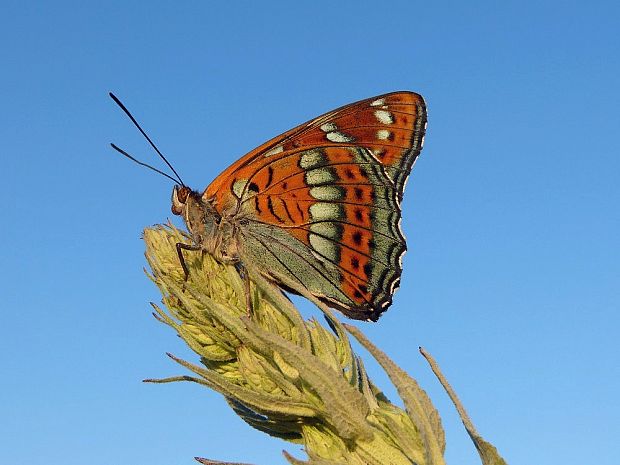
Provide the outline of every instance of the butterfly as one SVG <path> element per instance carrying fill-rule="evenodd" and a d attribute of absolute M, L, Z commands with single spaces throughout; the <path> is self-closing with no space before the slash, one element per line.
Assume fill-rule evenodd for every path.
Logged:
<path fill-rule="evenodd" d="M 193 240 L 193 244 L 177 244 L 177 251 L 187 274 L 181 249 L 206 251 L 222 264 L 242 264 L 250 273 L 258 273 L 281 288 L 321 302 L 353 319 L 376 321 L 391 304 L 394 292 L 399 287 L 406 244 L 401 228 L 401 203 L 408 176 L 422 149 L 427 122 L 426 106 L 423 97 L 414 92 L 402 91 L 377 96 L 343 106 L 289 130 L 254 149 L 227 168 L 202 192 L 190 189 L 178 178 L 172 194 L 172 213 L 182 216 Z"/>

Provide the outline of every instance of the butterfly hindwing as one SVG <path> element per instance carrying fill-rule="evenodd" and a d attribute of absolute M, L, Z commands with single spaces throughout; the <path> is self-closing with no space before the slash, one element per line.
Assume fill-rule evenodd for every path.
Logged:
<path fill-rule="evenodd" d="M 401 270 L 400 259 L 405 250 L 405 242 L 399 227 L 400 209 L 395 188 L 382 167 L 367 151 L 356 147 L 325 147 L 311 149 L 273 163 L 270 167 L 271 184 L 246 197 L 242 202 L 242 212 L 259 213 L 244 229 L 250 237 L 255 231 L 264 236 L 264 225 L 268 224 L 280 231 L 284 231 L 298 241 L 295 249 L 307 267 L 296 271 L 311 293 L 346 313 L 364 319 L 374 319 L 389 305 L 393 291 L 397 285 Z M 325 292 L 325 283 L 312 280 L 306 271 L 308 267 L 324 271 L 333 284 L 338 284 L 339 292 L 335 295 Z M 296 159 L 297 170 L 290 166 L 290 159 Z"/>

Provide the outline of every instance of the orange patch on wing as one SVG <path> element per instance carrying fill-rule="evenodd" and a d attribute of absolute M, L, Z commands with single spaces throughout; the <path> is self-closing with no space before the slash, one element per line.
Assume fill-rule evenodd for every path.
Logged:
<path fill-rule="evenodd" d="M 403 151 L 401 148 L 392 146 L 381 146 L 377 145 L 370 147 L 374 156 L 385 166 L 398 166 L 402 159 Z"/>
<path fill-rule="evenodd" d="M 395 107 L 399 103 L 407 105 L 416 104 L 421 103 L 421 99 L 419 95 L 414 93 L 406 92 L 397 92 L 388 95 L 384 97 L 385 102 L 390 105 L 391 108 Z"/>
<path fill-rule="evenodd" d="M 368 292 L 367 286 L 367 282 L 354 276 L 345 273 L 341 282 L 342 289 L 350 299 L 359 305 L 372 301 L 372 296 L 370 292 Z"/>
<path fill-rule="evenodd" d="M 374 189 L 372 185 L 365 185 L 342 186 L 346 193 L 344 201 L 346 202 L 353 203 L 360 205 L 374 205 Z"/>
<path fill-rule="evenodd" d="M 339 266 L 343 269 L 363 280 L 367 280 L 370 278 L 366 274 L 366 266 L 370 261 L 369 257 L 360 254 L 355 251 L 342 247 L 340 253 L 340 259 Z"/>
<path fill-rule="evenodd" d="M 333 167 L 336 171 L 337 176 L 339 179 L 338 184 L 345 184 L 364 183 L 368 182 L 368 176 L 366 168 L 362 166 L 355 164 L 345 164 L 343 165 L 337 165 Z"/>
<path fill-rule="evenodd" d="M 347 222 L 351 224 L 358 225 L 367 228 L 372 228 L 371 209 L 368 205 L 357 205 L 345 204 L 344 207 Z"/>
<path fill-rule="evenodd" d="M 389 145 L 391 145 L 402 148 L 407 149 L 411 146 L 411 140 L 413 136 L 413 131 L 408 129 L 396 128 L 393 129 L 389 129 L 390 135 L 387 141 L 389 141 Z"/>
<path fill-rule="evenodd" d="M 407 114 L 399 112 L 392 112 L 392 116 L 394 120 L 394 125 L 392 126 L 399 127 L 408 129 L 413 127 L 413 123 L 416 115 Z"/>
<path fill-rule="evenodd" d="M 349 248 L 357 251 L 369 257 L 371 256 L 374 245 L 372 231 L 367 230 L 351 224 L 343 224 L 343 233 L 341 242 Z"/>
<path fill-rule="evenodd" d="M 327 160 L 327 164 L 346 163 L 354 162 L 353 161 L 355 153 L 348 147 L 329 147 L 324 149 L 324 153 Z"/>
<path fill-rule="evenodd" d="M 305 173 L 298 173 L 296 174 L 287 176 L 271 186 L 266 192 L 284 197 L 296 198 L 300 189 L 308 188 L 304 177 Z"/>

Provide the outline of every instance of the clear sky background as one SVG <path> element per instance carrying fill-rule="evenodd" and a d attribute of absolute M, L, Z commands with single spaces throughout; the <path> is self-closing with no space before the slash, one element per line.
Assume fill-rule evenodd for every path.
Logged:
<path fill-rule="evenodd" d="M 126 102 L 190 186 L 203 190 L 221 170 L 258 144 L 301 122 L 340 105 L 388 91 L 410 89 L 425 95 L 430 112 L 425 148 L 410 179 L 403 205 L 403 228 L 408 239 L 402 284 L 392 307 L 377 324 L 359 323 L 368 336 L 423 385 L 440 411 L 447 434 L 447 462 L 460 465 L 479 464 L 477 455 L 448 399 L 416 350 L 420 344 L 435 355 L 483 436 L 495 444 L 510 464 L 617 465 L 620 430 L 620 311 L 620 142 L 620 8 L 617 2 L 352 2 L 64 2 L 3 1 L 0 22 L 0 113 L 2 224 L 0 231 L 1 294 L 0 353 L 0 465 L 153 465 L 192 464 L 194 455 L 266 465 L 284 464 L 283 448 L 302 458 L 299 447 L 262 435 L 237 418 L 219 395 L 193 384 L 145 385 L 140 379 L 184 373 L 164 355 L 167 350 L 192 361 L 197 359 L 171 331 L 151 318 L 148 301 L 159 301 L 159 293 L 144 275 L 142 228 L 169 218 L 171 182 L 123 160 L 107 145 L 113 141 L 141 158 L 158 164 L 153 152 L 106 93 L 112 90 Z M 368 361 L 371 375 L 392 399 L 396 396 L 375 364 Z M 318 314 L 304 301 L 304 315 Z"/>

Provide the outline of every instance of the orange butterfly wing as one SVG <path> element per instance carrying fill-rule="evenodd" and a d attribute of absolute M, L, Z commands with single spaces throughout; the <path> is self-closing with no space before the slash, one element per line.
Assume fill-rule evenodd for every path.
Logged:
<path fill-rule="evenodd" d="M 406 247 L 400 227 L 400 203 L 407 178 L 422 147 L 426 123 L 426 107 L 421 95 L 410 92 L 396 92 L 363 100 L 337 109 L 301 125 L 263 144 L 226 169 L 203 193 L 203 199 L 211 202 L 220 213 L 231 212 L 261 226 L 248 229 L 246 239 L 253 260 L 262 261 L 265 254 L 273 256 L 260 266 L 274 269 L 271 279 L 301 293 L 305 291 L 354 318 L 375 320 L 390 305 L 393 292 L 398 286 L 402 269 L 401 259 Z M 274 249 L 294 262 L 294 266 L 283 262 Z M 261 254 L 253 253 L 258 248 L 265 249 Z"/>

